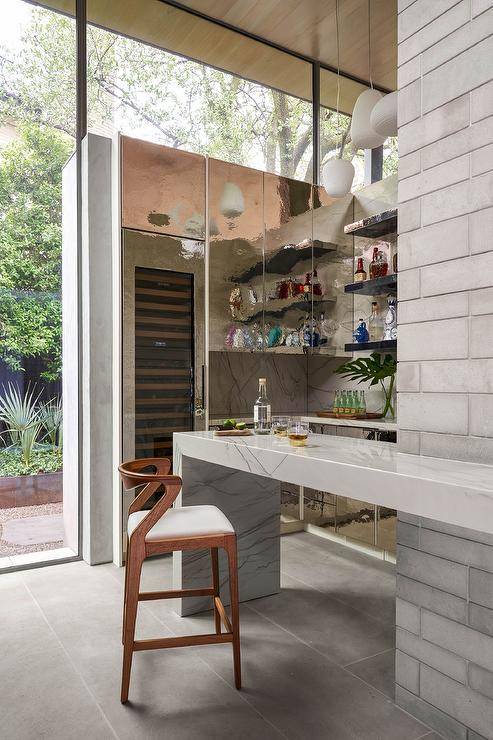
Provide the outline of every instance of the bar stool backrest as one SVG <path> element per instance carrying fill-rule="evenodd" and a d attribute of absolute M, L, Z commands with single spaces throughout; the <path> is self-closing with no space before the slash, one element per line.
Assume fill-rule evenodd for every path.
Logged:
<path fill-rule="evenodd" d="M 118 468 L 125 491 L 144 484 L 143 490 L 136 497 L 129 508 L 129 515 L 141 509 L 148 500 L 162 485 L 165 489 L 165 493 L 153 506 L 131 534 L 132 541 L 143 541 L 148 532 L 172 505 L 181 490 L 182 480 L 179 476 L 169 474 L 171 467 L 171 460 L 167 458 L 144 458 L 120 463 Z M 154 472 L 140 472 L 148 468 L 154 468 Z"/>

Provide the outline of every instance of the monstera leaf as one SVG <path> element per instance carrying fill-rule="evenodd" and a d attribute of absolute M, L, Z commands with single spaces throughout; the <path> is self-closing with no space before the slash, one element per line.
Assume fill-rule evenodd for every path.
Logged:
<path fill-rule="evenodd" d="M 397 364 L 395 358 L 388 354 L 382 357 L 381 353 L 374 352 L 368 357 L 356 359 L 343 364 L 337 368 L 334 372 L 359 383 L 368 382 L 373 386 L 380 382 L 383 384 L 384 378 L 393 378 L 396 372 Z"/>

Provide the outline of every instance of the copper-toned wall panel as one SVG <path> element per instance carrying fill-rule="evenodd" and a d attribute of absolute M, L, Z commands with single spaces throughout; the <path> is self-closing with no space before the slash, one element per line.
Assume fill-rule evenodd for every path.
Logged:
<path fill-rule="evenodd" d="M 210 292 L 210 350 L 236 349 L 248 351 L 261 348 L 260 343 L 263 314 L 263 183 L 262 172 L 252 169 L 211 159 L 209 165 Z"/>
<path fill-rule="evenodd" d="M 205 239 L 205 160 L 202 156 L 160 145 L 123 136 L 121 142 L 122 196 L 122 227 L 195 239 Z"/>

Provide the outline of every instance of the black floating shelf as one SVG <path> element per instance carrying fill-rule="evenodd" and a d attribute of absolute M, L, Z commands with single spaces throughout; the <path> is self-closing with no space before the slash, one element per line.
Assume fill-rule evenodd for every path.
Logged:
<path fill-rule="evenodd" d="M 312 244 L 299 248 L 289 245 L 279 250 L 271 256 L 266 258 L 265 265 L 265 273 L 272 274 L 285 275 L 289 274 L 297 263 L 307 260 L 312 258 Z M 263 273 L 264 267 L 263 262 L 259 261 L 243 273 L 237 276 L 231 276 L 230 281 L 236 283 L 247 283 Z M 337 251 L 337 245 L 329 242 L 322 242 L 318 240 L 314 240 L 313 245 L 313 257 L 319 258 L 328 253 Z"/>
<path fill-rule="evenodd" d="M 374 238 L 381 237 L 387 234 L 394 233 L 397 229 L 397 209 L 392 209 L 369 217 L 345 226 L 344 232 L 353 236 Z"/>
<path fill-rule="evenodd" d="M 355 343 L 345 344 L 345 351 L 348 352 L 360 351 L 377 350 L 393 350 L 397 349 L 397 340 L 382 340 L 382 341 L 359 343 Z"/>
<path fill-rule="evenodd" d="M 357 282 L 346 285 L 344 289 L 346 293 L 353 293 L 361 295 L 371 295 L 369 296 L 383 295 L 397 292 L 397 274 L 392 274 L 365 281 Z"/>

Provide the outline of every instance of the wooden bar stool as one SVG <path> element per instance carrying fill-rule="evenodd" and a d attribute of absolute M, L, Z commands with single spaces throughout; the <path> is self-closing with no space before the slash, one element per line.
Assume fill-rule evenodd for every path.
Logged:
<path fill-rule="evenodd" d="M 195 506 L 171 508 L 181 489 L 182 481 L 179 476 L 169 475 L 172 463 L 166 458 L 146 458 L 123 463 L 118 467 L 125 491 L 145 484 L 129 508 L 123 616 L 123 660 L 121 702 L 127 703 L 133 651 L 231 642 L 233 649 L 235 684 L 237 689 L 241 688 L 237 551 L 236 535 L 231 524 L 224 514 L 215 506 Z M 193 596 L 210 596 L 213 600 L 215 619 L 215 634 L 209 634 L 141 640 L 134 640 L 138 601 Z M 150 556 L 168 552 L 200 549 L 210 549 L 212 564 L 212 586 L 203 588 L 174 590 L 154 592 L 140 592 L 140 578 L 143 561 Z M 218 558 L 218 548 L 225 548 L 228 557 L 231 604 L 231 622 L 228 617 L 220 596 Z M 145 503 L 163 485 L 165 493 L 150 510 L 141 510 Z M 140 472 L 152 468 L 155 472 Z M 222 622 L 226 632 L 220 631 Z"/>

